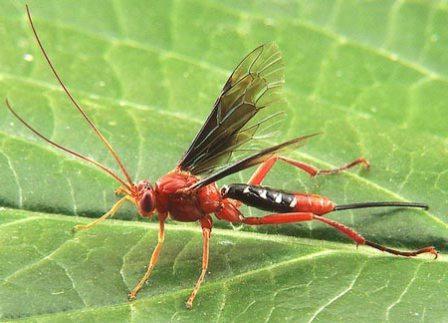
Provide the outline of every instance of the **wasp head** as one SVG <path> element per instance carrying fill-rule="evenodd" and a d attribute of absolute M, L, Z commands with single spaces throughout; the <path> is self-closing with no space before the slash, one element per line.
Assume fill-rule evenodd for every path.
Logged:
<path fill-rule="evenodd" d="M 133 198 L 137 207 L 139 214 L 144 217 L 151 217 L 155 209 L 155 194 L 154 190 L 149 181 L 143 180 L 138 183 L 136 187 L 136 192 L 132 195 L 136 195 Z"/>

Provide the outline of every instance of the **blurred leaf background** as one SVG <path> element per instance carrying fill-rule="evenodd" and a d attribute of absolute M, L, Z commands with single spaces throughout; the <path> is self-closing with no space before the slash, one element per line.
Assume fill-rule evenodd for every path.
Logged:
<path fill-rule="evenodd" d="M 373 164 L 369 172 L 357 169 L 341 175 L 310 179 L 307 175 L 283 165 L 277 165 L 265 183 L 272 187 L 323 194 L 340 203 L 373 200 L 423 201 L 432 207 L 428 212 L 409 210 L 368 210 L 331 215 L 375 241 L 399 248 L 412 248 L 434 244 L 443 252 L 439 260 L 399 259 L 362 247 L 358 249 L 334 231 L 317 223 L 251 228 L 234 227 L 218 221 L 213 237 L 210 273 L 192 311 L 186 311 L 183 303 L 200 271 L 201 238 L 196 225 L 173 224 L 168 227 L 167 242 L 159 266 L 137 302 L 127 303 L 126 294 L 143 272 L 156 238 L 156 225 L 141 222 L 132 206 L 123 209 L 116 220 L 74 237 L 68 230 L 75 224 L 103 214 L 113 203 L 115 183 L 99 171 L 43 144 L 2 108 L 0 112 L 0 202 L 2 206 L 0 233 L 0 319 L 7 320 L 25 318 L 34 321 L 75 320 L 227 320 L 362 321 L 446 321 L 445 305 L 447 296 L 446 263 L 448 175 L 447 105 L 448 75 L 448 5 L 443 1 L 150 1 L 28 1 L 44 44 L 67 85 L 116 148 L 136 180 L 147 178 L 153 181 L 173 168 L 202 124 L 230 72 L 245 54 L 261 43 L 275 40 L 283 52 L 286 66 L 285 104 L 272 108 L 287 112 L 280 136 L 267 140 L 266 146 L 304 133 L 325 132 L 291 156 L 323 168 L 335 167 L 363 155 Z M 26 20 L 24 2 L 4 0 L 0 14 L 0 92 L 34 126 L 58 142 L 116 168 L 111 158 L 68 102 L 38 50 Z M 224 182 L 248 180 L 249 171 Z"/>

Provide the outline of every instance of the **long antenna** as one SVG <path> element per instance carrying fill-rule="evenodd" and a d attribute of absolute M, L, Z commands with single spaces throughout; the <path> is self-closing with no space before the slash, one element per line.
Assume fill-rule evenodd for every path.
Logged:
<path fill-rule="evenodd" d="M 56 70 L 53 65 L 43 46 L 39 36 L 34 26 L 30 11 L 28 5 L 26 5 L 26 8 L 29 21 L 31 27 L 37 42 L 43 54 L 53 73 L 67 95 L 71 101 L 81 114 L 96 134 L 104 144 L 116 161 L 127 180 L 130 186 L 134 185 L 130 176 L 129 175 L 120 158 L 113 148 L 109 142 L 103 135 L 100 131 L 90 119 L 85 112 L 77 102 L 63 82 L 61 78 Z"/>
<path fill-rule="evenodd" d="M 126 188 L 129 190 L 131 189 L 128 183 L 123 180 L 110 169 L 96 161 L 88 157 L 82 155 L 58 144 L 46 137 L 35 129 L 29 124 L 19 115 L 16 112 L 12 107 L 7 99 L 5 99 L 6 106 L 13 115 L 29 129 L 35 134 L 39 137 L 55 147 L 62 150 L 83 160 L 91 163 L 98 167 L 104 171 L 111 176 Z"/>
<path fill-rule="evenodd" d="M 336 205 L 334 210 L 336 211 L 352 209 L 364 208 L 379 207 L 407 207 L 420 208 L 425 210 L 429 210 L 429 206 L 427 204 L 415 202 L 360 202 L 362 203 L 357 203 L 341 205 Z"/>

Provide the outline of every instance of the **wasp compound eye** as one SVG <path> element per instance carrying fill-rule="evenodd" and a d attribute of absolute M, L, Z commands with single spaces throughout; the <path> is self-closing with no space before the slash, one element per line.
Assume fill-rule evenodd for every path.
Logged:
<path fill-rule="evenodd" d="M 153 211 L 155 208 L 155 203 L 154 192 L 150 189 L 144 191 L 141 197 L 138 201 L 138 207 L 139 213 L 143 216 L 150 216 Z"/>

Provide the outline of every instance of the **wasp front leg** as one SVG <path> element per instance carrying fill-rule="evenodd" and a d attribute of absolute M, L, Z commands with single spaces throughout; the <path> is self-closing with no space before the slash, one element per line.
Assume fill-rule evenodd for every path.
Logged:
<path fill-rule="evenodd" d="M 159 223 L 158 242 L 152 254 L 145 273 L 139 281 L 134 288 L 128 295 L 129 300 L 134 300 L 141 289 L 149 278 L 154 268 L 158 261 L 160 253 L 162 249 L 165 237 L 164 224 L 168 214 L 159 214 Z"/>
<path fill-rule="evenodd" d="M 131 194 L 128 189 L 127 189 L 122 186 L 121 186 L 114 190 L 115 195 L 131 195 Z"/>
<path fill-rule="evenodd" d="M 72 228 L 72 232 L 74 233 L 78 231 L 87 230 L 100 223 L 104 221 L 108 218 L 113 216 L 115 214 L 125 201 L 129 200 L 129 196 L 125 196 L 115 203 L 110 210 L 103 215 L 99 218 L 85 225 L 81 225 L 81 224 L 76 225 Z"/>

